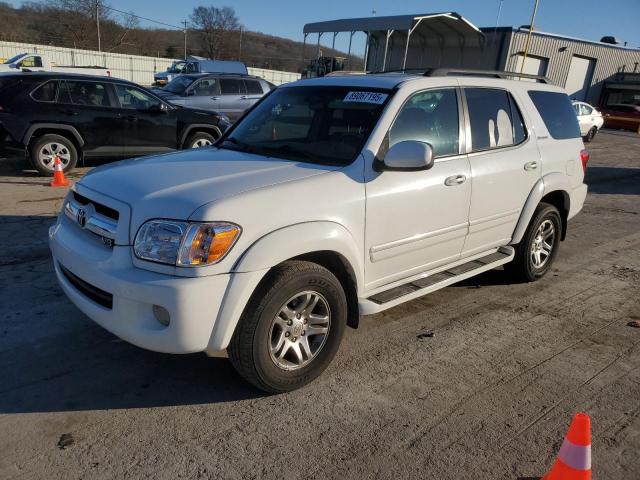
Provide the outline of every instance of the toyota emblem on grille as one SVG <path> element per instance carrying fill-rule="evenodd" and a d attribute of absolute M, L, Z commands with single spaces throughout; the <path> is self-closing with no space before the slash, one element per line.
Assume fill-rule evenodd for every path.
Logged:
<path fill-rule="evenodd" d="M 86 212 L 84 208 L 80 208 L 77 213 L 77 222 L 80 226 L 80 227 L 84 228 L 86 224 Z"/>

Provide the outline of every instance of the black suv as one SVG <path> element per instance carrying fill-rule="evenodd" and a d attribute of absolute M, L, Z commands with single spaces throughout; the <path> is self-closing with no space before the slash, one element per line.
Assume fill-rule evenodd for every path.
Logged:
<path fill-rule="evenodd" d="M 184 108 L 170 104 L 150 91 L 128 81 L 113 78 L 39 72 L 0 74 L 0 137 L 7 147 L 15 146 L 26 150 L 27 157 L 41 174 L 51 175 L 53 170 L 53 157 L 59 156 L 65 171 L 71 170 L 79 159 L 90 157 L 127 157 L 210 145 L 230 126 L 228 118 L 215 112 Z"/>

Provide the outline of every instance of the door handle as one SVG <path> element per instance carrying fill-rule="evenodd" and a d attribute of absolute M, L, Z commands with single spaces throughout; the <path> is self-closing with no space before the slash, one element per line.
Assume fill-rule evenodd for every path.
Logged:
<path fill-rule="evenodd" d="M 524 168 L 527 171 L 531 171 L 537 169 L 538 165 L 539 164 L 535 161 L 531 161 L 533 162 L 529 162 L 525 163 Z"/>
<path fill-rule="evenodd" d="M 138 119 L 138 117 L 134 115 L 128 115 L 124 118 L 129 121 L 136 122 Z"/>
<path fill-rule="evenodd" d="M 217 100 L 220 98 L 217 96 L 212 96 L 211 99 L 213 100 Z"/>
<path fill-rule="evenodd" d="M 454 175 L 446 178 L 444 184 L 447 186 L 454 186 L 463 184 L 466 180 L 466 176 L 461 174 L 457 175 Z"/>
<path fill-rule="evenodd" d="M 61 113 L 66 115 L 77 116 L 78 114 L 78 112 L 73 110 L 67 109 L 65 110 L 61 110 Z"/>

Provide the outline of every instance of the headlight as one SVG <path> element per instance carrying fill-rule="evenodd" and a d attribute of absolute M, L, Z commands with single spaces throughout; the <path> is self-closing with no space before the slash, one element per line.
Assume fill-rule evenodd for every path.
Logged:
<path fill-rule="evenodd" d="M 151 220 L 142 225 L 136 236 L 134 244 L 134 252 L 137 257 L 146 260 L 180 266 L 200 266 L 213 264 L 221 260 L 233 246 L 242 231 L 239 226 L 227 222 L 193 223 L 165 220 Z"/>

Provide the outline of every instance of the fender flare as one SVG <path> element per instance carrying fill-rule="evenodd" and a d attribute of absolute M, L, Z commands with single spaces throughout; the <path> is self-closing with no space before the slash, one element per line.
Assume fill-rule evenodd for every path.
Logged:
<path fill-rule="evenodd" d="M 538 180 L 528 196 L 517 223 L 512 236 L 511 244 L 516 244 L 521 241 L 535 211 L 542 198 L 551 192 L 558 191 L 565 193 L 570 190 L 570 185 L 565 174 L 555 172 L 546 175 Z M 566 205 L 567 212 L 569 206 Z"/>
<path fill-rule="evenodd" d="M 31 125 L 27 130 L 23 137 L 22 141 L 23 145 L 28 146 L 31 139 L 36 131 L 40 129 L 52 129 L 63 130 L 71 133 L 77 142 L 80 147 L 83 147 L 85 143 L 82 137 L 76 128 L 72 126 L 64 124 L 50 123 L 37 123 Z"/>
<path fill-rule="evenodd" d="M 256 241 L 239 256 L 231 270 L 232 279 L 225 293 L 222 307 L 216 319 L 206 352 L 210 354 L 227 348 L 246 305 L 260 282 L 272 267 L 297 256 L 320 251 L 331 251 L 343 256 L 350 264 L 355 275 L 357 285 L 362 285 L 362 261 L 358 258 L 356 243 L 349 231 L 343 225 L 330 221 L 300 223 L 279 229 L 265 235 Z"/>
<path fill-rule="evenodd" d="M 217 132 L 219 139 L 222 135 L 222 132 L 218 126 L 211 124 L 191 124 L 187 127 L 186 127 L 182 134 L 180 144 L 180 148 L 182 148 L 186 140 L 189 135 L 194 129 L 213 130 Z"/>

